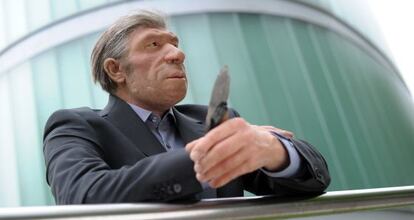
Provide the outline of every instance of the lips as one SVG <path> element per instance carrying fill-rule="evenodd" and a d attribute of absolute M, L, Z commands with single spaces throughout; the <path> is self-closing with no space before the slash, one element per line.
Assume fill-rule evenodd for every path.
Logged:
<path fill-rule="evenodd" d="M 173 78 L 177 79 L 181 79 L 186 77 L 185 76 L 184 72 L 180 71 L 181 72 L 176 72 L 172 74 L 167 76 L 167 78 L 170 78 L 175 79 Z"/>

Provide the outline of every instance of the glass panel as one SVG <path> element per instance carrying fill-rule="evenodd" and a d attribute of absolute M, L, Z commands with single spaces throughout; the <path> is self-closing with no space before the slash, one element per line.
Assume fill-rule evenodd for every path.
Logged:
<path fill-rule="evenodd" d="M 79 9 L 78 3 L 77 0 L 63 0 L 65 1 L 59 0 L 50 0 L 51 6 L 51 11 L 52 19 L 54 20 L 65 17 L 74 13 L 78 11 Z"/>
<path fill-rule="evenodd" d="M 272 28 L 274 35 L 273 41 L 280 42 L 273 50 L 283 52 L 278 56 L 279 60 L 280 69 L 283 73 L 284 80 L 288 86 L 291 96 L 291 100 L 295 109 L 297 110 L 298 119 L 303 136 L 297 135 L 297 138 L 304 138 L 318 147 L 326 157 L 331 167 L 332 182 L 331 187 L 345 188 L 348 184 L 341 165 L 333 142 L 329 135 L 326 122 L 320 112 L 320 106 L 317 105 L 318 101 L 320 103 L 315 94 L 315 89 L 310 79 L 310 75 L 304 62 L 304 58 L 300 46 L 299 37 L 295 29 L 304 24 L 287 19 L 283 19 L 279 29 Z"/>
<path fill-rule="evenodd" d="M 43 137 L 43 132 L 45 124 L 47 120 L 53 112 L 63 107 L 62 99 L 61 88 L 58 76 L 58 70 L 56 62 L 56 53 L 52 50 L 36 56 L 31 62 L 31 66 L 33 74 L 33 83 L 35 98 L 36 110 L 38 122 L 37 126 L 39 131 L 37 133 L 38 137 Z M 45 200 L 46 204 L 54 204 L 54 199 L 48 186 L 45 184 L 44 186 L 46 195 L 45 196 Z M 42 169 L 43 173 L 45 168 L 43 165 Z M 44 161 L 42 156 L 42 162 Z"/>
<path fill-rule="evenodd" d="M 280 18 L 277 18 L 269 20 L 258 15 L 248 14 L 240 14 L 240 20 L 243 25 L 241 26 L 244 39 L 254 71 L 254 75 L 258 83 L 266 109 L 269 114 L 269 119 L 268 123 L 282 128 L 300 133 L 300 127 L 297 121 L 297 112 L 295 111 L 291 101 L 286 97 L 291 97 L 291 91 L 287 87 L 286 83 L 283 79 L 283 73 L 279 68 L 278 60 L 277 56 L 284 53 L 282 51 L 274 50 L 275 44 L 281 43 L 274 40 L 273 30 L 283 31 L 283 27 L 279 27 L 281 26 Z M 296 135 L 303 135 L 297 133 Z"/>
<path fill-rule="evenodd" d="M 108 1 L 106 0 L 78 0 L 78 4 L 80 5 L 80 9 L 83 10 L 95 7 L 101 5 L 105 4 Z"/>
<path fill-rule="evenodd" d="M 84 58 L 82 43 L 79 39 L 78 41 L 71 42 L 62 46 L 57 49 L 57 63 L 59 71 L 60 77 L 60 85 L 62 90 L 63 96 L 63 104 L 64 108 L 73 108 L 83 106 L 92 106 L 91 83 L 91 79 L 88 68 L 87 62 Z"/>
<path fill-rule="evenodd" d="M 7 34 L 6 29 L 6 20 L 5 5 L 5 1 L 0 1 L 0 50 L 1 52 L 2 48 L 6 46 L 6 38 Z"/>
<path fill-rule="evenodd" d="M 19 179 L 19 185 L 21 194 L 21 205 L 25 206 L 34 205 L 45 205 L 48 192 L 46 192 L 46 183 L 44 173 L 44 163 L 41 144 L 41 138 L 39 137 L 36 111 L 32 83 L 32 77 L 29 64 L 23 64 L 16 69 L 10 72 L 10 89 L 12 102 L 13 114 L 15 141 Z"/>
<path fill-rule="evenodd" d="M 372 106 L 371 101 L 366 95 L 365 85 L 360 85 L 360 72 L 355 69 L 356 62 L 354 61 L 355 54 L 348 52 L 350 45 L 340 38 L 328 38 L 329 44 L 333 52 L 332 54 L 339 66 L 341 75 L 338 79 L 347 89 L 348 94 L 342 99 L 349 99 L 352 107 L 354 111 L 348 110 L 352 115 L 347 117 L 355 123 L 354 128 L 356 133 L 360 132 L 364 135 L 368 145 L 371 145 L 379 155 L 381 166 L 381 171 L 391 185 L 398 179 L 398 172 L 393 172 L 394 168 L 394 162 L 388 158 L 384 160 L 385 155 L 387 155 L 385 141 L 381 129 L 377 123 L 378 118 L 374 117 L 373 114 L 376 110 Z M 367 160 L 373 156 L 371 155 L 367 156 Z M 360 145 L 366 147 L 362 142 Z M 347 172 L 353 173 L 353 171 L 351 170 Z"/>
<path fill-rule="evenodd" d="M 28 22 L 29 29 L 32 30 L 36 29 L 46 24 L 51 21 L 51 11 L 50 4 L 49 0 L 35 0 L 37 1 L 30 0 L 26 0 L 27 8 L 31 10 L 27 10 Z"/>
<path fill-rule="evenodd" d="M 12 1 L 6 1 L 4 2 L 5 6 L 5 13 L 7 20 L 7 28 L 8 40 L 9 42 L 13 40 L 15 40 L 25 34 L 28 28 L 27 29 L 26 14 L 26 10 L 25 12 L 26 6 L 24 0 L 14 0 Z"/>
<path fill-rule="evenodd" d="M 407 163 L 411 163 L 412 157 L 407 154 L 401 153 L 406 151 L 405 137 L 401 136 L 401 132 L 394 132 L 404 128 L 404 120 L 399 120 L 398 112 L 402 111 L 400 105 L 396 105 L 397 108 L 390 112 L 385 111 L 389 107 L 389 103 L 384 103 L 384 95 L 381 94 L 384 89 L 383 89 L 389 82 L 380 80 L 385 76 L 384 74 L 383 67 L 372 60 L 365 54 L 358 50 L 359 53 L 355 53 L 360 69 L 365 73 L 361 75 L 361 80 L 365 85 L 367 97 L 371 102 L 371 106 L 375 111 L 371 110 L 370 113 L 376 120 L 377 126 L 379 129 L 378 133 L 382 135 L 385 139 L 383 143 L 384 147 L 387 148 L 387 156 L 390 160 L 395 161 L 394 165 L 399 172 L 399 178 L 395 184 L 402 184 L 406 183 L 405 179 L 412 174 L 412 170 L 407 168 Z M 399 146 L 399 152 L 389 146 Z M 390 73 L 386 73 L 387 75 L 391 75 Z"/>
<path fill-rule="evenodd" d="M 63 107 L 62 96 L 60 82 L 58 76 L 58 68 L 56 62 L 56 56 L 54 50 L 42 54 L 36 57 L 31 61 L 33 74 L 34 91 L 35 93 L 37 111 L 39 126 L 39 137 L 41 137 L 46 121 L 53 112 Z"/>
<path fill-rule="evenodd" d="M 296 36 L 300 45 L 304 63 L 307 69 L 307 73 L 313 86 L 317 102 L 314 104 L 319 106 L 319 110 L 324 122 L 329 128 L 326 132 L 331 140 L 337 154 L 341 164 L 344 168 L 350 171 L 349 174 L 353 176 L 351 184 L 351 188 L 368 188 L 372 187 L 373 179 L 368 178 L 369 174 L 361 158 L 361 155 L 370 155 L 367 151 L 369 147 L 358 148 L 357 146 L 350 137 L 342 136 L 347 132 L 344 130 L 343 123 L 339 120 L 339 116 L 332 97 L 332 93 L 329 90 L 318 55 L 315 52 L 316 34 L 312 36 L 315 38 L 313 40 L 309 34 L 310 25 L 298 25 L 295 29 Z M 349 163 L 348 161 L 353 161 L 353 163 Z"/>
<path fill-rule="evenodd" d="M 85 52 L 84 51 L 83 55 L 85 62 L 85 71 L 89 74 L 88 81 L 89 86 L 91 91 L 92 91 L 92 97 L 93 105 L 90 107 L 101 109 L 107 104 L 108 98 L 108 93 L 103 90 L 99 84 L 100 83 L 94 84 L 93 81 L 91 73 L 91 68 L 88 61 L 90 60 L 91 53 L 94 46 L 97 40 L 100 35 L 100 32 L 85 37 L 83 40 L 83 49 Z"/>
<path fill-rule="evenodd" d="M 226 64 L 229 66 L 229 72 L 231 77 L 230 100 L 233 107 L 240 111 L 241 115 L 249 121 L 256 124 L 267 124 L 269 121 L 269 115 L 266 109 L 260 93 L 259 86 L 256 81 L 254 70 L 252 66 L 252 62 L 249 56 L 245 41 L 244 41 L 239 18 L 237 14 L 218 14 L 220 13 L 211 15 L 209 18 L 211 33 L 215 48 L 217 52 L 217 58 L 219 61 L 220 66 Z"/>
<path fill-rule="evenodd" d="M 16 160 L 15 143 L 13 138 L 15 130 L 13 128 L 13 110 L 11 104 L 11 97 L 7 74 L 0 77 L 0 99 L 2 103 L 2 107 L 0 109 L 0 178 L 0 207 L 7 206 L 19 206 L 20 204 L 19 184 L 18 179 L 18 169 Z"/>
<path fill-rule="evenodd" d="M 363 155 L 364 165 L 368 172 L 369 178 L 376 187 L 387 186 L 387 180 L 381 169 L 382 164 L 379 159 L 380 152 L 376 149 L 373 149 L 374 147 L 371 137 L 368 133 L 362 120 L 354 120 L 359 117 L 357 106 L 354 105 L 351 99 L 352 98 L 343 80 L 347 80 L 346 76 L 342 76 L 343 72 L 334 59 L 334 55 L 335 51 L 332 51 L 327 42 L 337 39 L 335 35 L 327 31 L 314 27 L 312 32 L 314 36 L 313 41 L 317 47 L 316 49 L 322 58 L 325 67 L 324 74 L 327 80 L 330 91 L 334 98 L 335 105 L 337 108 L 339 117 L 344 127 L 343 135 L 339 132 L 342 130 L 333 124 L 331 128 L 334 140 L 338 141 L 338 151 L 344 151 L 340 148 L 347 149 L 351 147 L 357 148 L 358 154 L 360 149 L 367 154 Z M 327 118 L 328 122 L 336 118 Z M 345 172 L 353 173 L 353 170 L 349 170 Z M 345 152 L 345 156 L 350 154 Z"/>

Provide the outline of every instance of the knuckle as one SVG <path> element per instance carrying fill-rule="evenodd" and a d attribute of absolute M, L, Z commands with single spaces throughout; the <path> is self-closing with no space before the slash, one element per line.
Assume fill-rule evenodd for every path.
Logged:
<path fill-rule="evenodd" d="M 196 158 L 196 151 L 192 151 L 189 155 L 192 160 L 195 160 Z"/>
<path fill-rule="evenodd" d="M 198 163 L 201 171 L 206 171 L 210 169 L 211 168 L 210 165 L 214 163 L 209 156 L 207 156 L 205 157 L 200 159 Z"/>
<path fill-rule="evenodd" d="M 200 145 L 211 142 L 213 138 L 214 134 L 215 133 L 209 132 L 208 131 L 207 135 L 206 135 L 203 137 L 202 137 L 201 141 L 199 145 Z"/>
<path fill-rule="evenodd" d="M 239 117 L 235 118 L 234 119 L 234 123 L 233 123 L 236 128 L 242 128 L 246 126 L 247 124 L 247 123 L 243 118 Z"/>
<path fill-rule="evenodd" d="M 246 139 L 247 137 L 250 141 L 251 140 L 255 137 L 255 133 L 254 130 L 250 129 L 247 129 L 245 133 Z"/>
<path fill-rule="evenodd" d="M 240 134 L 241 134 L 242 143 L 246 143 L 245 144 L 254 140 L 255 136 L 255 134 L 253 130 L 251 129 L 246 129 L 242 130 Z"/>

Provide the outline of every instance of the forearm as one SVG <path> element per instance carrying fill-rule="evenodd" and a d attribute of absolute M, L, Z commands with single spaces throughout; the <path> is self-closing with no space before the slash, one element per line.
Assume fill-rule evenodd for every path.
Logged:
<path fill-rule="evenodd" d="M 48 182 L 58 204 L 100 203 L 154 201 L 168 201 L 183 198 L 201 192 L 201 187 L 195 176 L 193 169 L 193 163 L 184 149 L 162 153 L 150 156 L 146 155 L 132 145 L 125 149 L 121 144 L 128 144 L 128 142 L 114 142 L 104 147 L 94 129 L 86 120 L 70 112 L 59 112 L 51 116 L 46 126 L 44 142 L 44 152 Z M 113 155 L 116 151 L 111 149 L 117 149 L 123 151 L 128 150 L 128 154 L 124 153 Z M 107 158 L 112 158 L 110 162 Z"/>
<path fill-rule="evenodd" d="M 178 199 L 201 192 L 201 187 L 199 183 L 195 178 L 194 170 L 192 170 L 193 164 L 184 150 L 178 150 L 145 158 L 130 166 L 124 166 L 118 169 L 112 169 L 101 160 L 86 152 L 76 151 L 77 158 L 71 157 L 72 153 L 68 152 L 57 152 L 50 161 L 47 161 L 48 167 L 48 179 L 58 204 L 101 203 L 128 202 L 153 201 L 169 201 Z"/>
<path fill-rule="evenodd" d="M 327 165 L 322 155 L 311 145 L 303 141 L 291 139 L 293 145 L 299 154 L 301 158 L 302 165 L 300 171 L 292 177 L 288 178 L 276 177 L 270 177 L 261 171 L 257 171 L 243 176 L 243 180 L 246 190 L 258 195 L 273 194 L 282 196 L 287 195 L 294 195 L 315 194 L 322 193 L 328 186 L 330 182 L 330 178 Z"/>

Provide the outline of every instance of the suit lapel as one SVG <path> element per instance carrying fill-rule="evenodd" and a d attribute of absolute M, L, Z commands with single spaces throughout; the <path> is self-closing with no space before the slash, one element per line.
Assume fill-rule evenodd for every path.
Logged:
<path fill-rule="evenodd" d="M 189 117 L 180 112 L 174 107 L 173 106 L 174 117 L 175 115 L 178 130 L 182 138 L 184 143 L 186 144 L 198 138 L 202 137 L 205 133 L 205 126 L 203 122 Z"/>
<path fill-rule="evenodd" d="M 130 139 L 133 144 L 139 148 L 145 155 L 149 156 L 167 151 L 165 149 L 157 139 L 150 131 L 145 124 L 127 103 L 115 96 L 110 95 L 108 103 L 106 107 L 100 113 L 102 117 L 104 117 L 117 127 L 124 135 Z"/>
<path fill-rule="evenodd" d="M 165 149 L 147 127 L 145 124 L 127 103 L 115 96 L 110 95 L 107 106 L 100 112 L 100 115 L 110 121 L 114 125 L 141 151 L 146 155 L 149 156 L 161 153 L 166 151 Z M 174 117 L 175 115 L 178 130 L 185 144 L 203 136 L 205 133 L 205 126 L 203 122 L 190 117 L 180 112 L 175 108 L 173 106 Z M 242 192 L 239 179 L 233 181 L 222 188 L 217 189 L 217 196 L 220 197 L 237 195 L 241 196 Z M 236 193 L 232 191 L 238 191 Z"/>

